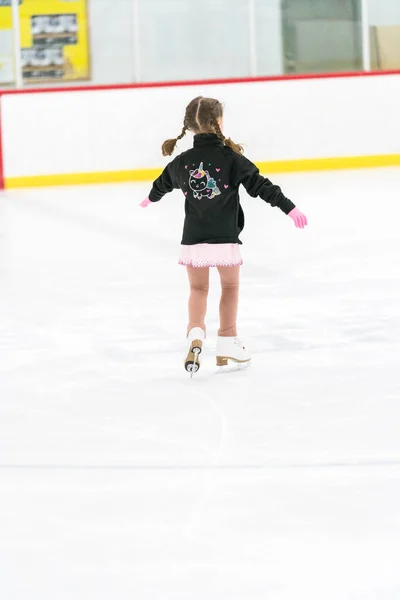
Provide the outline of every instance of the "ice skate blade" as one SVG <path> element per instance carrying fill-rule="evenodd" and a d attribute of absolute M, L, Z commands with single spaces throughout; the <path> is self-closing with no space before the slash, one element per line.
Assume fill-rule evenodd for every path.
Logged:
<path fill-rule="evenodd" d="M 199 363 L 191 363 L 186 366 L 186 370 L 190 373 L 190 379 L 192 379 L 194 374 L 198 372 L 199 368 Z"/>

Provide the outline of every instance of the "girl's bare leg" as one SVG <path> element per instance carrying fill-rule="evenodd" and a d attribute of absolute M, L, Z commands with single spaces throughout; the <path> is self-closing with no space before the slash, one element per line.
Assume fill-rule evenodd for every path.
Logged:
<path fill-rule="evenodd" d="M 220 309 L 220 328 L 218 334 L 221 337 L 233 337 L 237 336 L 237 320 L 239 297 L 240 266 L 233 267 L 217 267 L 220 275 L 222 292 L 221 294 Z"/>
<path fill-rule="evenodd" d="M 205 320 L 207 308 L 207 303 L 209 287 L 209 268 L 207 267 L 198 268 L 192 267 L 187 267 L 187 271 L 190 285 L 189 310 L 189 317 L 188 332 L 195 327 L 200 327 L 205 333 L 206 331 Z"/>

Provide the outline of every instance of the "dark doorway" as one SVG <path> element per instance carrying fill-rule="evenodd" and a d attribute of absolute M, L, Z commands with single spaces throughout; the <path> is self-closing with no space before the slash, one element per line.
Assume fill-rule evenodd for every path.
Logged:
<path fill-rule="evenodd" d="M 284 63 L 285 73 L 311 73 L 362 70 L 361 0 L 282 0 L 282 16 Z"/>

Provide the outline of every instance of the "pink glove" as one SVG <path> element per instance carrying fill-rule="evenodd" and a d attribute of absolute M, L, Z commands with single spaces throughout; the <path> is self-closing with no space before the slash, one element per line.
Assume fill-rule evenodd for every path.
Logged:
<path fill-rule="evenodd" d="M 294 223 L 297 228 L 304 228 L 308 223 L 307 218 L 298 208 L 294 208 L 288 215 L 294 222 Z"/>
<path fill-rule="evenodd" d="M 140 207 L 144 208 L 148 207 L 152 203 L 148 197 L 146 199 L 142 201 L 139 205 Z"/>

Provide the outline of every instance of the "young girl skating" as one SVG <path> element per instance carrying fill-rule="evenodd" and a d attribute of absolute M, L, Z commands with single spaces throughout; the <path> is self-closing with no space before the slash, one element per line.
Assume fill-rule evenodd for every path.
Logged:
<path fill-rule="evenodd" d="M 185 218 L 179 264 L 186 266 L 190 285 L 188 339 L 188 353 L 185 360 L 185 369 L 192 374 L 200 368 L 200 356 L 206 332 L 205 320 L 209 285 L 209 267 L 218 268 L 221 281 L 220 322 L 216 352 L 217 366 L 226 366 L 230 360 L 236 363 L 250 363 L 251 356 L 237 336 L 236 324 L 238 308 L 240 266 L 242 262 L 239 246 L 241 242 L 238 237 L 244 226 L 244 216 L 239 197 L 239 185 L 243 185 L 250 196 L 259 197 L 270 204 L 279 208 L 292 219 L 297 227 L 304 228 L 307 224 L 307 219 L 283 193 L 280 188 L 261 176 L 257 167 L 243 155 L 243 148 L 223 135 L 223 106 L 218 100 L 199 96 L 191 101 L 186 109 L 182 132 L 177 138 L 166 140 L 162 146 L 163 155 L 168 156 L 172 154 L 178 141 L 190 130 L 194 135 L 193 148 L 181 154 L 168 164 L 161 175 L 154 182 L 148 197 L 139 206 L 146 207 L 160 200 L 166 194 L 174 189 L 181 189 L 185 197 Z"/>

